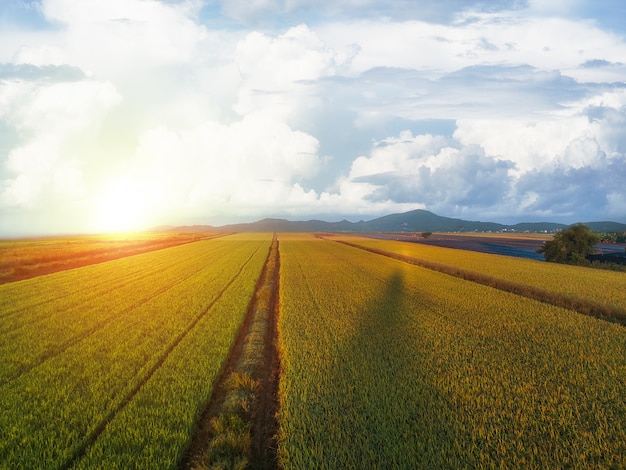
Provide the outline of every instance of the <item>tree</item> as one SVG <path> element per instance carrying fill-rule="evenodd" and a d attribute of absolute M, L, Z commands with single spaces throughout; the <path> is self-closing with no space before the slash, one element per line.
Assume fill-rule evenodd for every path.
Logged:
<path fill-rule="evenodd" d="M 551 241 L 546 241 L 542 247 L 536 253 L 543 253 L 545 261 L 572 264 L 587 264 L 586 256 L 594 253 L 594 246 L 598 243 L 599 237 L 595 234 L 586 226 L 581 224 L 577 224 L 569 227 L 565 230 L 557 233 Z"/>
<path fill-rule="evenodd" d="M 431 236 L 432 234 L 432 232 L 422 232 L 421 234 L 422 238 L 426 239 L 427 238 Z"/>

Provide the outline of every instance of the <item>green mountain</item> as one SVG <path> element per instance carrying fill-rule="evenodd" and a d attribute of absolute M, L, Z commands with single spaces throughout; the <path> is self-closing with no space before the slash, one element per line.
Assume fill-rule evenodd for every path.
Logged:
<path fill-rule="evenodd" d="M 603 233 L 608 232 L 626 232 L 626 224 L 616 223 L 618 222 L 604 221 L 600 222 L 593 222 L 585 223 L 584 225 L 588 226 L 592 231 L 597 232 Z"/>
<path fill-rule="evenodd" d="M 426 210 L 419 209 L 404 213 L 387 215 L 364 223 L 361 231 L 384 232 L 409 231 L 410 232 L 422 232 L 426 231 L 435 232 L 476 231 L 495 231 L 500 230 L 506 226 L 497 223 L 470 221 L 440 216 Z"/>
<path fill-rule="evenodd" d="M 407 212 L 387 215 L 367 221 L 351 222 L 344 220 L 337 222 L 330 222 L 319 220 L 297 221 L 290 221 L 285 219 L 267 218 L 251 223 L 234 224 L 217 227 L 204 225 L 171 228 L 170 231 L 198 231 L 257 232 L 405 232 L 486 232 L 490 231 L 543 232 L 552 232 L 566 228 L 568 225 L 548 222 L 526 223 L 521 223 L 513 225 L 506 225 L 490 222 L 470 221 L 440 216 L 426 210 L 419 209 Z M 590 222 L 584 224 L 597 232 L 626 232 L 626 224 L 614 222 Z"/>

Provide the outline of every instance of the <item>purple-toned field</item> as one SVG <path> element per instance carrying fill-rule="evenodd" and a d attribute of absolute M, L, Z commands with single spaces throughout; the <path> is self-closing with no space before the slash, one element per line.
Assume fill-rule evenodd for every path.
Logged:
<path fill-rule="evenodd" d="M 540 234 L 536 237 L 521 237 L 488 235 L 435 233 L 427 238 L 416 237 L 412 234 L 392 233 L 371 233 L 365 235 L 372 238 L 398 240 L 436 246 L 466 250 L 540 260 L 544 260 L 543 255 L 536 252 L 550 237 L 540 238 Z M 624 244 L 600 244 L 596 246 L 597 253 L 624 253 Z"/>

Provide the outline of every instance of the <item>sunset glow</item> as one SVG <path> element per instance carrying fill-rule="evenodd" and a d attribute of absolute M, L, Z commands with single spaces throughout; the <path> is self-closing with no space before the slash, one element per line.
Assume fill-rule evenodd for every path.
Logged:
<path fill-rule="evenodd" d="M 294 1 L 248 2 L 240 0 L 27 0 L 0 4 L 0 235 L 134 229 L 155 223 L 192 224 L 252 220 L 268 217 L 346 219 L 354 221 L 420 208 L 450 217 L 497 222 L 626 220 L 626 27 L 626 3 L 620 0 L 386 1 Z"/>

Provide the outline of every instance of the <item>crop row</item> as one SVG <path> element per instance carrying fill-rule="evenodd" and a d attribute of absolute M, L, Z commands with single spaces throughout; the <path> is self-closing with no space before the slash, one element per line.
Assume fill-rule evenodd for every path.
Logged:
<path fill-rule="evenodd" d="M 1 295 L 13 299 L 13 304 L 5 310 L 5 316 L 0 319 L 0 330 L 4 336 L 0 348 L 0 384 L 7 382 L 91 335 L 111 322 L 133 312 L 137 308 L 199 273 L 209 263 L 213 263 L 227 254 L 225 246 L 217 243 L 206 246 L 200 253 L 195 245 L 164 250 L 155 255 L 147 254 L 65 272 L 52 276 L 39 277 L 29 281 L 0 286 Z M 39 298 L 42 284 L 48 285 L 55 280 L 60 286 L 60 292 L 56 297 L 52 292 L 46 301 L 33 306 L 31 296 Z M 62 292 L 70 286 L 76 287 L 74 292 Z M 158 283 L 154 278 L 158 273 Z"/>
<path fill-rule="evenodd" d="M 41 327 L 53 338 L 48 340 L 50 356 L 0 387 L 0 436 L 0 468 L 58 468 L 99 466 L 103 468 L 141 468 L 172 467 L 184 451 L 199 415 L 243 318 L 270 244 L 269 235 L 254 238 L 229 237 L 187 245 L 43 277 L 41 281 L 53 287 L 55 279 L 61 288 L 72 282 L 82 294 L 62 294 L 63 300 L 49 316 L 49 320 L 38 320 L 36 329 L 21 329 L 25 336 L 13 338 L 12 342 L 29 344 L 30 338 Z M 99 308 L 89 309 L 81 297 L 89 294 L 89 290 L 80 290 L 81 281 L 106 284 L 107 274 L 116 278 L 121 268 L 140 264 L 145 270 L 118 297 L 114 288 L 92 300 Z M 61 351 L 54 348 L 69 341 L 66 336 L 55 343 L 54 336 L 74 323 L 82 325 L 70 335 L 80 335 L 83 327 L 90 332 Z M 15 360 L 29 353 L 18 344 L 6 344 L 3 337 L 1 346 Z M 26 292 L 35 292 L 36 279 L 20 282 Z M 92 332 L 93 324 L 85 324 L 85 316 L 104 324 Z M 132 285 L 140 292 L 140 301 L 134 303 Z M 37 307 L 26 310 L 36 316 Z M 81 304 L 84 308 L 74 309 L 73 304 Z"/>
<path fill-rule="evenodd" d="M 279 324 L 282 375 L 280 381 L 279 454 L 283 468 L 408 468 L 543 467 L 605 468 L 626 466 L 626 398 L 623 393 L 626 376 L 626 336 L 623 327 L 525 298 L 340 244 L 311 238 L 303 239 L 281 236 L 281 313 Z"/>
<path fill-rule="evenodd" d="M 79 295 L 86 301 L 98 298 L 112 289 L 131 281 L 134 277 L 149 273 L 152 267 L 157 268 L 154 264 L 159 264 L 160 269 L 173 269 L 172 263 L 183 264 L 188 263 L 187 257 L 193 257 L 194 249 L 180 251 L 165 249 L 159 252 L 159 256 L 154 257 L 149 253 L 136 255 L 132 257 L 125 257 L 106 264 L 95 264 L 83 271 L 67 270 L 56 273 L 52 276 L 48 275 L 40 276 L 35 280 L 24 283 L 20 281 L 2 286 L 3 295 L 0 299 L 0 317 L 20 316 L 18 321 L 23 323 L 35 319 L 39 316 L 46 316 L 47 312 L 42 312 L 40 308 L 32 309 L 48 303 L 48 309 L 54 309 L 54 304 L 66 302 L 65 297 Z M 219 245 L 212 246 L 205 247 L 205 252 L 219 249 Z M 76 273 L 84 273 L 89 275 L 82 276 Z M 16 323 L 13 319 L 11 324 Z"/>
<path fill-rule="evenodd" d="M 34 240 L 0 241 L 0 284 L 11 282 L 78 267 L 102 262 L 191 242 L 223 235 L 219 233 L 208 234 L 204 233 L 145 233 L 128 236 L 88 236 L 68 238 L 55 238 Z"/>
<path fill-rule="evenodd" d="M 483 253 L 389 240 L 375 240 L 362 237 L 337 236 L 332 239 L 384 254 L 395 256 L 444 272 L 509 290 L 538 299 L 575 309 L 581 312 L 614 317 L 620 321 L 626 321 L 626 291 L 623 287 L 625 279 L 623 273 L 579 267 Z"/>

